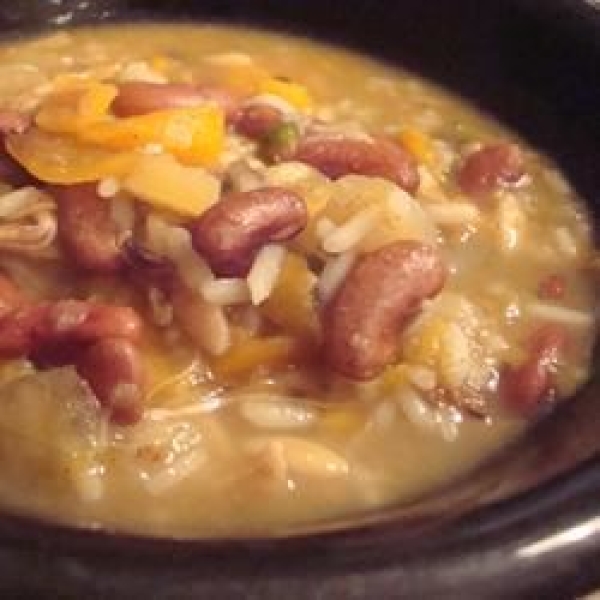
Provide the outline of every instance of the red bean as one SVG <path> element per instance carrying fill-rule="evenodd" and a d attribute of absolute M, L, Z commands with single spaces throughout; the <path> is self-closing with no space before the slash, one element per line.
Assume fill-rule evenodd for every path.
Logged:
<path fill-rule="evenodd" d="M 398 334 L 419 309 L 422 301 L 437 294 L 443 286 L 447 275 L 446 267 L 436 249 L 425 244 L 411 241 L 399 241 L 387 245 L 360 258 L 341 285 L 339 291 L 325 309 L 323 323 L 326 360 L 334 370 L 352 379 L 367 380 L 375 377 L 393 360 L 398 348 Z"/>
<path fill-rule="evenodd" d="M 45 307 L 44 318 L 37 323 L 35 331 L 36 339 L 42 343 L 46 340 L 57 341 L 64 339 L 79 343 L 90 343 L 106 337 L 117 337 L 135 341 L 139 339 L 142 327 L 142 321 L 135 311 L 129 307 L 95 304 L 73 300 L 64 300 Z"/>
<path fill-rule="evenodd" d="M 94 304 L 72 300 L 65 300 L 53 304 L 45 303 L 26 306 L 6 314 L 0 320 L 0 356 L 13 357 L 39 355 L 47 356 L 49 350 L 54 350 L 59 347 L 66 348 L 76 348 L 93 343 L 106 337 L 118 337 L 134 341 L 138 339 L 141 331 L 141 320 L 132 308 Z"/>
<path fill-rule="evenodd" d="M 477 197 L 484 196 L 500 186 L 517 184 L 522 178 L 525 172 L 523 155 L 518 145 L 507 143 L 499 143 L 486 146 L 468 155 L 460 169 L 457 176 L 458 185 L 467 194 Z"/>
<path fill-rule="evenodd" d="M 118 229 L 110 214 L 110 203 L 97 195 L 97 183 L 87 183 L 67 186 L 56 186 L 52 188 L 57 202 L 58 232 L 66 254 L 73 263 L 84 270 L 100 273 L 114 273 L 122 268 L 123 262 L 118 242 Z"/>
<path fill-rule="evenodd" d="M 419 176 L 417 163 L 410 153 L 400 146 L 386 139 L 380 138 L 372 141 L 352 138 L 306 138 L 300 142 L 294 156 L 295 160 L 309 164 L 317 169 L 330 178 L 336 179 L 349 174 L 356 174 L 374 177 L 381 177 L 392 181 L 411 194 L 417 191 L 419 184 Z"/>
<path fill-rule="evenodd" d="M 138 350 L 129 340 L 108 337 L 97 342 L 84 351 L 77 364 L 77 370 L 79 374 L 88 384 L 102 405 L 109 409 L 112 421 L 124 425 L 133 424 L 140 419 L 143 408 L 142 402 L 144 395 L 144 370 Z"/>
<path fill-rule="evenodd" d="M 500 385 L 500 396 L 505 406 L 525 417 L 534 414 L 546 400 L 550 399 L 555 395 L 554 382 L 554 374 L 557 362 L 568 344 L 569 338 L 562 326 L 548 325 L 539 328 L 530 339 L 528 346 L 529 356 L 522 364 L 515 367 L 505 367 L 501 374 Z"/>
<path fill-rule="evenodd" d="M 229 119 L 233 116 L 240 100 L 232 93 L 225 89 L 213 86 L 175 83 L 128 82 L 120 85 L 118 95 L 114 100 L 111 108 L 118 117 L 127 117 L 141 115 L 160 110 L 191 107 L 210 101 L 214 102 L 223 109 Z"/>
<path fill-rule="evenodd" d="M 538 287 L 538 297 L 541 299 L 545 299 L 558 300 L 564 297 L 566 290 L 566 277 L 560 274 L 551 274 L 541 280 Z"/>
<path fill-rule="evenodd" d="M 254 140 L 259 140 L 283 122 L 283 116 L 281 112 L 274 107 L 262 104 L 255 104 L 249 105 L 238 110 L 233 123 L 236 132 Z"/>
<path fill-rule="evenodd" d="M 195 249 L 206 259 L 215 273 L 220 276 L 242 276 L 246 275 L 259 249 L 268 243 L 287 240 L 302 230 L 306 225 L 308 217 L 306 206 L 302 198 L 292 192 L 281 188 L 271 187 L 245 192 L 233 192 L 223 197 L 220 201 L 209 208 L 191 227 L 192 238 Z"/>

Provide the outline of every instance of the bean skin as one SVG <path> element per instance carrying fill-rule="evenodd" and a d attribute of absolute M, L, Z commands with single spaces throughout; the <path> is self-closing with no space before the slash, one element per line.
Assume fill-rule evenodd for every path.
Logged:
<path fill-rule="evenodd" d="M 77 266 L 83 270 L 96 273 L 108 274 L 120 271 L 124 265 L 118 242 L 118 231 L 110 212 L 110 203 L 97 195 L 97 183 L 88 183 L 67 186 L 53 186 L 52 191 L 57 203 L 58 233 L 64 249 L 69 259 Z"/>
<path fill-rule="evenodd" d="M 387 245 L 360 258 L 346 277 L 335 296 L 325 308 L 323 316 L 324 348 L 327 363 L 336 371 L 349 378 L 357 380 L 368 380 L 375 377 L 394 360 L 398 347 L 399 334 L 412 317 L 418 312 L 422 301 L 437 294 L 445 283 L 447 272 L 444 262 L 436 249 L 428 245 L 412 241 L 398 241 Z"/>
<path fill-rule="evenodd" d="M 64 300 L 52 304 L 44 303 L 27 305 L 4 315 L 0 320 L 0 357 L 9 358 L 39 354 L 48 355 L 48 349 L 54 349 L 59 346 L 75 348 L 95 342 L 106 337 L 118 337 L 133 341 L 139 338 L 142 326 L 141 319 L 132 308 L 94 304 L 72 300 Z"/>
<path fill-rule="evenodd" d="M 191 227 L 192 240 L 196 251 L 206 259 L 217 276 L 236 277 L 245 276 L 260 248 L 269 243 L 287 240 L 301 231 L 306 225 L 308 218 L 306 206 L 303 200 L 296 194 L 282 188 L 273 187 L 244 192 L 233 192 L 223 197 L 220 201 L 209 208 Z"/>
<path fill-rule="evenodd" d="M 122 425 L 130 425 L 140 420 L 143 410 L 143 404 L 145 376 L 142 361 L 137 348 L 130 340 L 109 337 L 101 340 L 92 345 L 84 351 L 76 366 L 78 374 L 87 382 L 101 404 L 110 411 L 112 421 Z"/>
<path fill-rule="evenodd" d="M 235 95 L 225 89 L 212 86 L 174 83 L 127 82 L 120 85 L 118 94 L 111 106 L 112 110 L 116 116 L 121 117 L 137 116 L 160 110 L 193 107 L 208 101 L 214 102 L 223 109 L 228 118 L 232 118 L 236 111 L 239 101 Z"/>
<path fill-rule="evenodd" d="M 262 105 L 256 104 L 244 107 L 238 110 L 233 124 L 236 132 L 254 140 L 259 140 L 265 136 L 276 127 L 281 124 L 283 120 L 283 116 L 281 112 L 275 108 L 267 105 Z"/>
<path fill-rule="evenodd" d="M 95 304 L 73 300 L 64 300 L 48 306 L 45 311 L 44 318 L 37 326 L 35 334 L 39 340 L 64 338 L 81 343 L 90 343 L 106 337 L 118 337 L 137 342 L 141 334 L 142 322 L 135 310 L 129 307 Z"/>
<path fill-rule="evenodd" d="M 538 286 L 538 292 L 537 294 L 540 299 L 560 300 L 565 296 L 567 284 L 565 276 L 558 274 L 551 274 L 541 280 Z"/>
<path fill-rule="evenodd" d="M 372 141 L 352 138 L 306 138 L 299 143 L 293 158 L 298 161 L 303 162 L 312 166 L 331 179 L 336 179 L 349 174 L 356 174 L 374 177 L 381 177 L 392 181 L 409 193 L 415 193 L 419 185 L 419 176 L 417 163 L 410 153 L 398 145 L 384 138 L 379 138 Z"/>
<path fill-rule="evenodd" d="M 470 196 L 479 197 L 486 195 L 503 185 L 513 185 L 518 183 L 524 175 L 524 157 L 518 145 L 507 143 L 499 143 L 486 146 L 468 155 L 458 172 L 457 181 L 460 188 Z"/>
<path fill-rule="evenodd" d="M 524 416 L 529 416 L 535 413 L 545 401 L 552 398 L 555 393 L 554 386 L 554 374 L 557 362 L 569 343 L 568 336 L 562 327 L 554 325 L 548 325 L 538 329 L 533 335 L 528 344 L 529 356 L 523 363 L 517 366 L 506 366 L 501 373 L 499 392 L 503 404 L 513 411 Z"/>
<path fill-rule="evenodd" d="M 53 303 L 45 302 L 34 303 L 7 277 L 0 274 L 0 358 L 28 357 L 40 368 L 75 365 L 81 377 L 85 379 L 101 403 L 110 409 L 113 421 L 124 425 L 133 423 L 140 418 L 144 391 L 144 374 L 141 359 L 136 344 L 141 336 L 142 322 L 133 308 L 98 304 L 74 300 L 61 300 Z"/>

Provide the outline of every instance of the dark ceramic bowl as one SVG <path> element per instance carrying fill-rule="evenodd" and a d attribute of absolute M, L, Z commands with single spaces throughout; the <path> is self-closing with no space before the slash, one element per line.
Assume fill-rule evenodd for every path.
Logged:
<path fill-rule="evenodd" d="M 2 597 L 97 598 L 250 598 L 273 599 L 322 598 L 474 598 L 501 597 L 568 598 L 600 586 L 600 373 L 597 368 L 590 385 L 533 430 L 525 439 L 467 478 L 413 506 L 393 508 L 272 539 L 207 540 L 189 541 L 144 539 L 102 532 L 82 531 L 12 516 L 0 516 L 0 589 Z M 0 5 L 0 28 L 8 34 L 74 23 L 146 18 L 199 19 L 255 23 L 348 44 L 407 67 L 470 98 L 520 132 L 535 145 L 556 158 L 589 203 L 597 218 L 600 213 L 600 11 L 594 1 L 538 0 L 367 1 L 339 0 L 172 1 L 130 0 L 20 0 Z"/>

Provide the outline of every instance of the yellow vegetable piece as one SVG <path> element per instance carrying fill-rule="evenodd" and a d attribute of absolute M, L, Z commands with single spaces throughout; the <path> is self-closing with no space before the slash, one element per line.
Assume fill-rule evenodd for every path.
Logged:
<path fill-rule="evenodd" d="M 35 368 L 32 363 L 24 359 L 13 359 L 0 362 L 0 386 L 2 386 L 28 375 L 35 373 Z"/>
<path fill-rule="evenodd" d="M 403 147 L 407 150 L 419 161 L 427 165 L 433 165 L 435 162 L 435 152 L 430 138 L 419 130 L 413 129 L 404 129 L 399 135 L 399 140 Z"/>
<path fill-rule="evenodd" d="M 147 375 L 148 399 L 153 404 L 158 398 L 164 400 L 170 396 L 175 388 L 180 387 L 193 386 L 196 356 L 190 348 L 189 352 L 183 345 L 175 352 L 166 352 L 163 344 L 158 336 L 153 331 L 149 335 L 147 331 L 141 345 L 141 350 Z"/>
<path fill-rule="evenodd" d="M 317 338 L 320 331 L 319 323 L 315 306 L 314 289 L 317 279 L 315 275 L 311 272 L 305 259 L 298 254 L 288 253 L 275 286 L 271 294 L 261 307 L 263 314 L 270 320 L 288 332 L 295 335 L 308 338 Z"/>
<path fill-rule="evenodd" d="M 43 104 L 36 116 L 36 124 L 43 130 L 53 133 L 77 134 L 94 123 L 107 117 L 111 105 L 118 92 L 115 86 L 91 81 L 89 84 L 81 85 L 80 89 L 75 89 L 52 96 Z"/>
<path fill-rule="evenodd" d="M 261 81 L 259 89 L 261 93 L 270 94 L 280 97 L 296 108 L 302 111 L 309 111 L 312 107 L 312 100 L 308 91 L 305 87 L 300 84 L 294 82 L 281 80 L 274 78 L 268 78 Z"/>
<path fill-rule="evenodd" d="M 161 74 L 165 75 L 169 69 L 170 65 L 170 60 L 168 57 L 161 55 L 156 55 L 151 58 L 149 62 L 151 69 Z"/>
<path fill-rule="evenodd" d="M 409 382 L 407 365 L 403 364 L 399 364 L 387 368 L 382 377 L 381 384 L 381 390 L 382 394 L 386 394 L 391 393 Z"/>
<path fill-rule="evenodd" d="M 136 154 L 129 152 L 116 152 L 85 145 L 72 138 L 48 133 L 36 128 L 31 128 L 26 133 L 9 135 L 6 140 L 6 147 L 10 155 L 35 177 L 45 182 L 57 184 L 72 184 L 93 181 L 108 177 L 121 177 L 130 171 L 138 158 Z"/>
<path fill-rule="evenodd" d="M 293 364 L 294 360 L 297 355 L 297 346 L 295 341 L 291 338 L 283 336 L 264 338 L 251 338 L 234 346 L 224 354 L 214 360 L 212 365 L 215 373 L 222 378 L 231 379 L 247 376 L 260 367 L 267 369 Z"/>
<path fill-rule="evenodd" d="M 183 161 L 194 164 L 209 164 L 214 162 L 222 151 L 224 137 L 224 114 L 219 108 L 211 104 L 201 106 L 169 110 L 157 111 L 143 115 L 97 123 L 81 132 L 79 136 L 83 141 L 118 150 L 129 150 L 153 143 L 159 144 Z"/>
<path fill-rule="evenodd" d="M 77 108 L 77 113 L 80 119 L 84 122 L 91 122 L 105 118 L 108 114 L 112 103 L 118 94 L 118 89 L 115 85 L 93 82 L 85 90 L 78 101 Z"/>
<path fill-rule="evenodd" d="M 410 335 L 405 339 L 402 349 L 402 354 L 414 364 L 425 365 L 436 368 L 439 359 L 443 340 L 448 324 L 444 319 L 435 317 L 431 319 L 418 328 L 417 332 Z"/>
<path fill-rule="evenodd" d="M 158 208 L 167 209 L 185 216 L 193 217 L 199 215 L 219 199 L 220 191 L 220 180 L 203 168 L 182 165 L 169 154 L 161 155 L 145 155 L 141 157 L 131 172 L 123 182 L 122 186 L 136 197 Z"/>

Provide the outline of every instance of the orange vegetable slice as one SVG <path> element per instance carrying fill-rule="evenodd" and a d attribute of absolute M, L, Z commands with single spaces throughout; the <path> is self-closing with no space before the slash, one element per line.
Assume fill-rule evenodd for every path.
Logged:
<path fill-rule="evenodd" d="M 51 96 L 42 106 L 36 116 L 35 121 L 39 128 L 52 133 L 77 134 L 93 123 L 107 118 L 112 103 L 118 92 L 117 88 L 113 85 L 96 82 L 91 82 L 78 89 L 74 89 Z"/>
<path fill-rule="evenodd" d="M 288 253 L 273 291 L 261 308 L 262 312 L 270 321 L 283 328 L 286 332 L 306 338 L 317 338 L 319 333 L 319 323 L 315 305 L 314 290 L 317 278 L 310 270 L 305 259 L 297 254 Z"/>
<path fill-rule="evenodd" d="M 31 128 L 26 133 L 9 135 L 6 139 L 6 148 L 10 155 L 35 177 L 45 182 L 56 184 L 72 184 L 93 181 L 112 176 L 118 177 L 130 172 L 138 157 L 135 153 L 110 151 L 105 149 L 87 146 L 70 137 L 49 133 L 36 128 Z"/>
<path fill-rule="evenodd" d="M 130 150 L 150 144 L 158 144 L 184 162 L 194 164 L 211 164 L 217 159 L 223 147 L 225 133 L 223 112 L 217 107 L 211 104 L 194 107 L 157 111 L 143 115 L 94 123 L 80 132 L 79 137 L 82 141 L 115 150 Z"/>
<path fill-rule="evenodd" d="M 275 78 L 267 78 L 261 81 L 259 88 L 262 93 L 275 95 L 283 99 L 299 110 L 307 112 L 312 108 L 312 100 L 308 91 L 305 87 L 298 83 Z"/>

